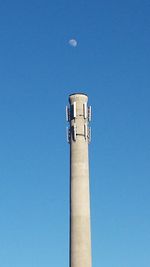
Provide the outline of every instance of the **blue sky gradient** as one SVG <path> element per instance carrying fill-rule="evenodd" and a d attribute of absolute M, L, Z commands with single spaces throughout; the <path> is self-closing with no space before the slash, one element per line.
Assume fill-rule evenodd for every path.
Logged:
<path fill-rule="evenodd" d="M 94 1 L 26 0 L 0 0 L 0 7 L 0 267 L 65 267 L 69 265 L 69 147 L 66 141 L 65 105 L 68 101 L 68 94 L 76 92 L 86 92 L 89 96 L 89 102 L 92 106 L 93 113 L 92 124 L 92 142 L 90 146 L 91 204 L 92 224 L 92 235 L 93 267 L 150 267 L 150 122 L 150 2 L 145 0 L 110 1 L 110 0 Z M 78 43 L 76 48 L 71 47 L 67 42 L 73 38 L 77 39 Z"/>

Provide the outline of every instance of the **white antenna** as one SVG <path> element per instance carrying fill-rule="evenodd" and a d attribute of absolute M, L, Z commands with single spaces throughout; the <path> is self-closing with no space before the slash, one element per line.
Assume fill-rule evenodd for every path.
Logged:
<path fill-rule="evenodd" d="M 76 102 L 74 102 L 73 105 L 73 118 L 76 118 Z"/>
<path fill-rule="evenodd" d="M 77 129 L 76 124 L 74 124 L 73 129 L 73 140 L 76 141 Z"/>
<path fill-rule="evenodd" d="M 85 120 L 87 117 L 87 103 L 84 103 L 83 106 L 83 110 Z"/>
<path fill-rule="evenodd" d="M 66 121 L 69 122 L 70 120 L 70 110 L 68 106 L 66 106 Z"/>
<path fill-rule="evenodd" d="M 90 144 L 91 141 L 91 127 L 89 127 L 88 132 L 88 140 Z"/>
<path fill-rule="evenodd" d="M 90 123 L 91 120 L 91 106 L 89 106 L 88 109 L 88 119 Z"/>
<path fill-rule="evenodd" d="M 67 126 L 66 130 L 67 140 L 68 143 L 70 143 L 70 130 Z"/>
<path fill-rule="evenodd" d="M 87 126 L 88 125 L 84 124 L 84 132 L 85 140 L 87 140 L 88 135 Z"/>

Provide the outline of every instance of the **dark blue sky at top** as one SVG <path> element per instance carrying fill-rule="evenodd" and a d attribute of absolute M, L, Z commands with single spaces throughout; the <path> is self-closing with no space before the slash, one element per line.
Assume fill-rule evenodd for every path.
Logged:
<path fill-rule="evenodd" d="M 24 0 L 20 1 L 0 0 L 0 7 L 0 267 L 29 267 L 68 266 L 69 242 L 69 148 L 66 138 L 65 106 L 68 102 L 68 94 L 76 92 L 86 92 L 89 96 L 89 102 L 92 106 L 93 116 L 91 125 L 92 129 L 92 142 L 90 146 L 90 165 L 92 232 L 93 267 L 146 267 L 150 265 L 150 150 L 150 2 L 145 0 L 109 1 L 72 1 Z M 69 46 L 68 41 L 72 38 L 77 39 L 79 45 L 75 48 Z"/>

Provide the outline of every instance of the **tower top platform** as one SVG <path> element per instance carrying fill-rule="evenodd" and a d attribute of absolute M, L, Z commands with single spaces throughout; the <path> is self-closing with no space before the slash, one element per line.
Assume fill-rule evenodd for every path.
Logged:
<path fill-rule="evenodd" d="M 75 93 L 73 93 L 69 95 L 69 97 L 75 95 L 82 95 L 89 96 L 87 94 L 79 92 Z"/>
<path fill-rule="evenodd" d="M 74 93 L 69 95 L 69 100 L 70 104 L 77 101 L 78 102 L 87 102 L 88 101 L 88 97 L 87 94 L 81 93 Z"/>

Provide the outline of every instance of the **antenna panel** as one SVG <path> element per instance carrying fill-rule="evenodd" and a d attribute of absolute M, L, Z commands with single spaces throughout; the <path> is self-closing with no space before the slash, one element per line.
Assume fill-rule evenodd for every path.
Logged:
<path fill-rule="evenodd" d="M 70 143 L 70 130 L 67 126 L 66 130 L 67 140 L 68 143 Z"/>
<path fill-rule="evenodd" d="M 88 109 L 88 120 L 90 123 L 91 119 L 91 106 L 89 106 Z"/>
<path fill-rule="evenodd" d="M 88 138 L 90 144 L 91 141 L 91 127 L 89 127 L 88 132 Z"/>
<path fill-rule="evenodd" d="M 87 116 L 87 103 L 84 103 L 83 106 L 83 111 L 84 117 L 86 120 Z"/>
<path fill-rule="evenodd" d="M 66 121 L 69 122 L 70 120 L 70 110 L 68 106 L 66 106 Z"/>
<path fill-rule="evenodd" d="M 74 124 L 73 129 L 73 140 L 76 141 L 77 129 L 76 124 Z"/>
<path fill-rule="evenodd" d="M 73 105 L 73 118 L 76 118 L 76 102 L 74 102 Z"/>
<path fill-rule="evenodd" d="M 84 132 L 85 140 L 87 140 L 88 133 L 87 126 L 88 125 L 84 124 Z"/>

